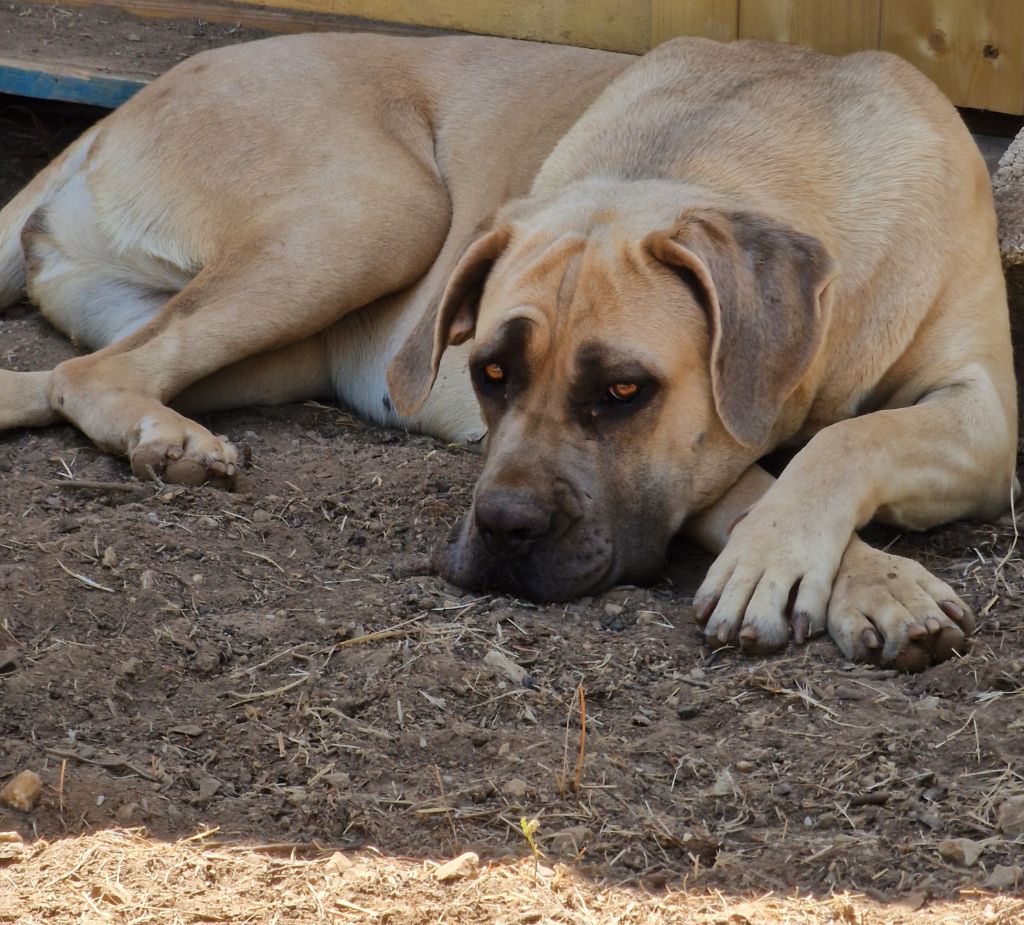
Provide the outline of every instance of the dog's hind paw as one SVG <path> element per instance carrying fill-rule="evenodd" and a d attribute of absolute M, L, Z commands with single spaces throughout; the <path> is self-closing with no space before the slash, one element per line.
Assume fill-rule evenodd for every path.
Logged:
<path fill-rule="evenodd" d="M 970 635 L 974 629 L 974 618 L 971 610 L 946 583 L 935 577 L 916 561 L 884 553 L 855 538 L 848 547 L 836 579 L 828 609 L 827 625 L 829 633 L 844 655 L 853 660 L 866 661 L 910 672 L 919 671 L 968 651 L 971 646 Z"/>
<path fill-rule="evenodd" d="M 234 484 L 238 474 L 239 452 L 225 437 L 214 435 L 196 423 L 168 409 L 157 418 L 147 417 L 138 429 L 138 439 L 129 454 L 133 472 L 138 478 L 157 479 L 170 483 L 198 486 L 207 483 L 230 489 Z"/>

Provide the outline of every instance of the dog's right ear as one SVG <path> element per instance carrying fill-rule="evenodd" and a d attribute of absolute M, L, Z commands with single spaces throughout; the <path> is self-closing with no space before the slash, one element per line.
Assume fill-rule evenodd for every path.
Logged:
<path fill-rule="evenodd" d="M 459 259 L 434 312 L 427 312 L 418 322 L 388 367 L 386 381 L 392 404 L 398 414 L 405 417 L 415 414 L 425 402 L 435 381 L 442 356 L 447 346 L 461 344 L 473 336 L 479 304 L 487 277 L 494 263 L 506 248 L 511 232 L 508 225 L 503 224 L 479 236 L 467 247 Z"/>

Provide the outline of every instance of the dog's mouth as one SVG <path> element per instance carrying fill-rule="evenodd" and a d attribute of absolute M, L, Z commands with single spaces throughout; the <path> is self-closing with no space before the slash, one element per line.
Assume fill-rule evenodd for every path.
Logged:
<path fill-rule="evenodd" d="M 613 543 L 599 530 L 576 530 L 555 542 L 536 545 L 525 554 L 514 557 L 497 555 L 487 549 L 470 511 L 452 530 L 434 554 L 434 566 L 442 577 L 456 585 L 475 591 L 504 592 L 539 603 L 564 601 L 605 590 L 619 579 L 619 569 Z"/>
<path fill-rule="evenodd" d="M 471 512 L 459 522 L 435 551 L 432 564 L 441 576 L 455 585 L 478 592 L 502 592 L 537 603 L 558 603 L 600 593 L 619 583 L 650 584 L 660 576 L 664 562 L 664 551 L 643 556 L 632 563 L 624 563 L 609 532 L 596 525 L 574 530 L 556 543 L 540 545 L 518 558 L 501 557 L 490 552 L 476 530 Z"/>

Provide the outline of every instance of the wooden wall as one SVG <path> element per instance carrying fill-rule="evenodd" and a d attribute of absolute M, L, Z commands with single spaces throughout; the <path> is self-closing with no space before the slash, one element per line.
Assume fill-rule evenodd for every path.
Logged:
<path fill-rule="evenodd" d="M 698 34 L 718 39 L 759 38 L 793 42 L 834 53 L 879 47 L 906 57 L 938 83 L 957 104 L 1024 115 L 1024 0 L 245 0 L 250 5 L 339 14 L 426 26 L 573 44 L 640 53 L 675 35 Z"/>

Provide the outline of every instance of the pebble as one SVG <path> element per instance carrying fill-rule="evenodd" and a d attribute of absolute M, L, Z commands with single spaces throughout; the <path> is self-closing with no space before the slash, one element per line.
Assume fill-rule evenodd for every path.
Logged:
<path fill-rule="evenodd" d="M 434 872 L 435 879 L 439 881 L 445 881 L 468 878 L 476 876 L 479 870 L 480 858 L 475 852 L 465 852 L 457 857 L 437 867 Z"/>
<path fill-rule="evenodd" d="M 349 790 L 351 787 L 351 779 L 349 774 L 345 772 L 332 772 L 324 775 L 323 779 L 329 786 L 335 790 Z"/>
<path fill-rule="evenodd" d="M 1024 834 L 1024 796 L 1015 796 L 1006 800 L 1000 805 L 997 815 L 997 827 L 1008 839 L 1014 839 Z"/>
<path fill-rule="evenodd" d="M 501 790 L 504 795 L 512 799 L 523 799 L 527 794 L 529 789 L 527 783 L 521 779 L 517 778 L 512 778 L 502 783 Z"/>
<path fill-rule="evenodd" d="M 985 842 L 979 842 L 964 838 L 942 840 L 937 847 L 940 856 L 946 860 L 963 867 L 971 867 L 977 862 L 980 856 L 987 846 Z"/>
<path fill-rule="evenodd" d="M 20 859 L 25 850 L 23 840 L 20 834 L 14 831 L 0 831 L 0 861 L 14 861 Z"/>
<path fill-rule="evenodd" d="M 104 568 L 112 569 L 116 567 L 118 563 L 118 558 L 115 549 L 111 546 L 107 546 L 102 557 L 102 564 Z"/>
<path fill-rule="evenodd" d="M 1024 868 L 1017 865 L 997 865 L 984 883 L 988 888 L 999 891 L 1013 889 L 1024 880 Z"/>
<path fill-rule="evenodd" d="M 755 766 L 754 762 L 744 759 L 736 762 L 735 765 L 736 770 L 743 773 L 748 773 L 754 770 Z"/>
<path fill-rule="evenodd" d="M 702 712 L 702 708 L 700 704 L 692 702 L 682 703 L 677 707 L 676 713 L 679 718 L 684 720 L 694 718 Z"/>
<path fill-rule="evenodd" d="M 118 807 L 115 813 L 116 822 L 121 825 L 128 825 L 132 822 L 139 810 L 139 804 L 134 802 L 129 802 L 123 804 Z"/>
<path fill-rule="evenodd" d="M 0 791 L 0 803 L 24 812 L 30 812 L 34 809 L 42 790 L 42 780 L 36 773 L 30 770 L 26 770 L 13 777 Z"/>
<path fill-rule="evenodd" d="M 490 667 L 502 672 L 514 683 L 520 685 L 525 685 L 529 676 L 527 671 L 498 650 L 490 650 L 484 658 L 484 663 Z"/>
<path fill-rule="evenodd" d="M 619 604 L 610 602 L 604 605 L 604 611 L 607 616 L 612 617 L 621 616 L 625 611 L 625 607 Z"/>
<path fill-rule="evenodd" d="M 552 852 L 559 855 L 578 855 L 583 847 L 593 836 L 592 830 L 584 826 L 573 826 L 555 833 L 550 837 L 549 846 Z"/>
<path fill-rule="evenodd" d="M 325 863 L 325 867 L 327 871 L 338 876 L 344 876 L 354 866 L 354 862 L 344 854 L 340 852 L 335 852 L 329 857 Z"/>
<path fill-rule="evenodd" d="M 199 781 L 197 798 L 198 802 L 203 803 L 207 802 L 220 790 L 222 783 L 218 779 L 211 777 L 204 777 Z"/>
<path fill-rule="evenodd" d="M 0 675 L 13 673 L 19 667 L 15 652 L 13 649 L 0 650 Z"/>

